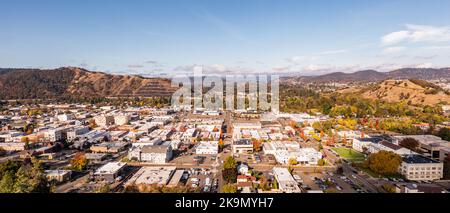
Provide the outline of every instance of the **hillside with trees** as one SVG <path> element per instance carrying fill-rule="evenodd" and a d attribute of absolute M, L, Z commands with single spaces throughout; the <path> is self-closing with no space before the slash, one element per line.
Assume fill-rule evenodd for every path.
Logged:
<path fill-rule="evenodd" d="M 70 67 L 47 70 L 31 69 L 0 69 L 0 99 L 54 99 L 64 97 L 169 97 L 177 88 L 172 88 L 169 80 L 161 78 L 146 78 L 138 76 L 120 75 L 113 75 L 100 72 L 92 72 L 85 69 Z"/>

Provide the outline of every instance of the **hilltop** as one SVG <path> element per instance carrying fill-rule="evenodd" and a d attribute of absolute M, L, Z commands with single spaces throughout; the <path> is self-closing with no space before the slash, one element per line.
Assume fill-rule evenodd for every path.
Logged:
<path fill-rule="evenodd" d="M 409 79 L 411 80 L 390 80 L 386 80 L 374 85 L 361 89 L 348 90 L 348 89 L 340 91 L 342 93 L 348 93 L 348 92 L 360 94 L 362 98 L 363 97 L 371 99 L 375 99 L 384 101 L 389 102 L 396 102 L 405 101 L 410 104 L 415 105 L 434 105 L 445 102 L 450 103 L 450 95 L 449 95 L 439 87 L 433 84 L 423 80 Z"/>

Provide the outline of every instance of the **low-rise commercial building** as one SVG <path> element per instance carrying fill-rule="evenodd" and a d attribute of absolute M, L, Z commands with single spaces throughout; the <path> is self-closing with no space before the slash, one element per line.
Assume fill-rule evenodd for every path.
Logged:
<path fill-rule="evenodd" d="M 118 176 L 119 177 L 121 175 L 126 165 L 126 163 L 120 162 L 110 162 L 101 167 L 94 172 L 94 176 L 97 180 L 110 182 L 114 182 Z"/>
<path fill-rule="evenodd" d="M 393 152 L 399 155 L 407 155 L 414 154 L 416 153 L 408 149 L 387 141 L 382 141 L 378 143 L 372 143 L 367 146 L 369 154 L 370 153 L 376 153 L 383 150 Z"/>
<path fill-rule="evenodd" d="M 155 185 L 162 186 L 167 185 L 175 172 L 176 168 L 177 167 L 147 167 L 147 166 L 140 169 L 129 179 L 125 185 L 129 186 L 134 185 Z"/>
<path fill-rule="evenodd" d="M 242 139 L 234 141 L 232 145 L 232 149 L 233 153 L 252 153 L 253 151 L 253 144 L 251 140 L 245 139 Z"/>
<path fill-rule="evenodd" d="M 274 167 L 272 171 L 273 171 L 274 176 L 278 183 L 279 190 L 286 193 L 301 193 L 301 191 L 298 185 L 298 184 L 290 173 L 287 168 Z"/>
<path fill-rule="evenodd" d="M 99 115 L 94 117 L 94 120 L 97 125 L 101 127 L 107 127 L 114 124 L 114 116 L 110 115 Z"/>
<path fill-rule="evenodd" d="M 117 153 L 122 151 L 126 149 L 127 143 L 121 142 L 105 142 L 103 143 L 91 146 L 90 149 L 92 152 L 97 153 Z"/>
<path fill-rule="evenodd" d="M 55 180 L 53 181 L 62 182 L 69 181 L 71 178 L 72 171 L 68 170 L 47 170 L 45 171 L 47 179 L 50 181 Z"/>
<path fill-rule="evenodd" d="M 214 155 L 218 154 L 218 141 L 203 141 L 199 142 L 196 148 L 196 154 L 201 155 Z"/>
<path fill-rule="evenodd" d="M 278 142 L 268 142 L 263 144 L 263 150 L 266 155 L 273 155 L 278 163 L 287 165 L 291 159 L 295 159 L 299 164 L 303 164 L 316 165 L 319 160 L 322 159 L 322 153 L 312 148 L 300 148 L 300 145 L 296 142 L 282 142 L 276 141 Z"/>
<path fill-rule="evenodd" d="M 22 142 L 9 142 L 5 143 L 0 143 L 0 148 L 6 151 L 19 151 L 26 150 L 26 143 Z"/>
<path fill-rule="evenodd" d="M 417 155 L 409 155 L 403 158 L 403 160 L 399 170 L 402 175 L 408 180 L 419 181 L 425 181 L 438 180 L 443 178 L 443 164 L 435 160 L 416 154 Z"/>
<path fill-rule="evenodd" d="M 134 160 L 146 162 L 156 164 L 163 164 L 167 163 L 172 159 L 173 155 L 173 151 L 171 146 L 169 145 L 146 145 L 146 146 L 139 147 L 141 146 L 135 146 L 130 149 L 128 153 L 128 157 L 130 160 Z"/>
<path fill-rule="evenodd" d="M 413 138 L 419 142 L 419 149 L 426 153 L 426 156 L 436 160 L 440 158 L 440 152 L 441 150 L 446 148 L 450 148 L 450 142 L 442 140 L 441 138 L 433 135 L 405 135 L 403 136 L 394 136 L 395 140 L 396 138 L 396 143 L 400 143 L 403 139 L 409 138 Z"/>

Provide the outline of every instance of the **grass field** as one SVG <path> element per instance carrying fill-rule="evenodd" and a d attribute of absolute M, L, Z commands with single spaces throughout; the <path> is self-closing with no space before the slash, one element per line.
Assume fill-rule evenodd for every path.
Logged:
<path fill-rule="evenodd" d="M 354 162 L 360 162 L 365 160 L 365 158 L 364 154 L 361 153 L 349 148 L 332 148 L 332 150 L 336 152 L 338 155 L 347 160 Z"/>

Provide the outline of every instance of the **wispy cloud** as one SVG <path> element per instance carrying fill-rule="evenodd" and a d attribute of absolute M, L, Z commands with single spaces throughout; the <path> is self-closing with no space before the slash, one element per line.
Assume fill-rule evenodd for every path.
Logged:
<path fill-rule="evenodd" d="M 317 55 L 332 55 L 337 54 L 346 53 L 349 51 L 345 49 L 341 49 L 339 50 L 329 50 L 318 53 Z"/>
<path fill-rule="evenodd" d="M 399 46 L 395 46 L 391 47 L 388 47 L 383 49 L 382 54 L 393 54 L 401 52 L 405 50 L 406 48 L 407 47 Z"/>
<path fill-rule="evenodd" d="M 143 68 L 145 66 L 137 64 L 136 64 L 135 64 L 128 65 L 128 68 L 135 69 Z"/>
<path fill-rule="evenodd" d="M 396 45 L 403 42 L 407 43 L 428 42 L 433 42 L 431 43 L 439 42 L 443 42 L 450 41 L 450 27 L 446 26 L 442 27 L 422 25 L 407 24 L 405 30 L 398 31 L 390 33 L 386 35 L 381 38 L 381 42 L 383 46 L 387 46 Z"/>

